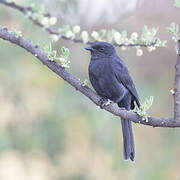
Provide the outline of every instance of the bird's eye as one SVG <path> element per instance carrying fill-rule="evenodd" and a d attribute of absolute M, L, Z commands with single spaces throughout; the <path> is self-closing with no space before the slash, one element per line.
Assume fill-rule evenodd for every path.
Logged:
<path fill-rule="evenodd" d="M 100 47 L 100 51 L 103 51 L 104 50 L 103 46 L 101 49 Z"/>

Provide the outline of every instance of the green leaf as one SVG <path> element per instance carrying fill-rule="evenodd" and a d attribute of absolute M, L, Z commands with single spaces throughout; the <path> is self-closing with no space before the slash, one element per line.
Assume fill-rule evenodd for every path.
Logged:
<path fill-rule="evenodd" d="M 121 32 L 121 35 L 122 39 L 126 39 L 127 37 L 127 30 L 126 32 L 125 30 Z"/>
<path fill-rule="evenodd" d="M 22 33 L 21 32 L 16 30 L 15 28 L 13 31 L 13 35 L 14 34 L 16 38 L 22 37 Z"/>
<path fill-rule="evenodd" d="M 57 55 L 57 51 L 52 49 L 52 46 L 50 42 L 49 44 L 44 47 L 45 54 L 46 52 L 50 61 L 54 61 L 55 60 L 59 62 L 62 67 L 69 68 L 70 61 L 68 59 L 69 54 L 70 56 L 70 52 L 68 48 L 62 47 L 61 49 L 61 53 L 62 53 L 58 58 Z"/>
<path fill-rule="evenodd" d="M 167 26 L 168 33 L 169 32 L 173 34 L 177 34 L 179 30 L 179 29 L 178 25 L 174 22 L 170 24 L 168 28 Z"/>
<path fill-rule="evenodd" d="M 142 30 L 141 39 L 142 43 L 146 43 L 147 44 L 155 41 L 155 35 L 157 34 L 158 30 L 158 28 L 149 28 L 145 25 Z"/>
<path fill-rule="evenodd" d="M 134 106 L 135 106 L 133 110 L 132 111 L 137 113 L 138 115 L 142 116 L 142 120 L 146 120 L 144 121 L 148 122 L 148 117 L 147 110 L 152 106 L 154 98 L 152 97 L 154 96 L 150 96 L 149 100 L 148 98 L 146 98 L 144 103 L 140 105 L 142 106 L 138 107 L 136 103 L 137 102 L 134 102 Z"/>
<path fill-rule="evenodd" d="M 38 9 L 39 10 L 37 10 L 39 15 L 40 15 L 44 14 L 45 10 L 45 7 L 43 3 Z"/>
<path fill-rule="evenodd" d="M 108 31 L 106 37 L 107 35 L 107 41 L 110 43 L 112 43 L 115 31 L 113 28 L 112 30 L 110 30 Z"/>
<path fill-rule="evenodd" d="M 53 58 L 55 58 L 57 53 L 58 52 L 54 50 L 52 51 L 51 51 L 49 55 Z"/>
<path fill-rule="evenodd" d="M 82 84 L 83 88 L 85 86 L 87 86 L 88 82 L 88 81 L 89 80 L 85 79 Z"/>
<path fill-rule="evenodd" d="M 106 34 L 106 29 L 103 29 L 98 32 L 100 39 L 102 39 Z"/>
<path fill-rule="evenodd" d="M 61 50 L 62 53 L 64 54 L 66 52 L 65 47 L 62 47 Z"/>
<path fill-rule="evenodd" d="M 180 0 L 175 0 L 174 2 L 174 6 L 177 8 L 180 8 Z"/>
<path fill-rule="evenodd" d="M 47 45 L 43 48 L 46 53 L 48 53 L 52 51 L 52 46 L 50 42 L 48 45 Z"/>
<path fill-rule="evenodd" d="M 70 54 L 70 52 L 68 48 L 63 47 L 62 46 L 61 51 L 63 55 L 63 56 L 68 57 Z"/>

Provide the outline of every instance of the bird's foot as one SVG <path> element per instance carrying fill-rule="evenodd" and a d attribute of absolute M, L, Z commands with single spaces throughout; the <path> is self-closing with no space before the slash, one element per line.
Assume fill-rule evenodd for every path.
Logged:
<path fill-rule="evenodd" d="M 126 108 L 122 107 L 119 108 L 122 110 L 128 110 Z"/>
<path fill-rule="evenodd" d="M 109 105 L 112 101 L 108 99 L 104 98 L 101 98 L 99 101 L 100 107 L 101 109 L 104 108 L 104 107 Z"/>

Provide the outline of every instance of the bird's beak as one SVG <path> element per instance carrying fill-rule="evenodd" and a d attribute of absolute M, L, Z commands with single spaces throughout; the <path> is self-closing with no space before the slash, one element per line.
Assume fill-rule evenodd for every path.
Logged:
<path fill-rule="evenodd" d="M 85 49 L 89 51 L 93 51 L 93 49 L 90 45 L 89 47 L 85 47 Z"/>

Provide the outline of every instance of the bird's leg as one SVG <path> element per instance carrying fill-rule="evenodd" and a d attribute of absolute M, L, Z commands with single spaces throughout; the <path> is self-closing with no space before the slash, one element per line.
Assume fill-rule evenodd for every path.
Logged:
<path fill-rule="evenodd" d="M 107 99 L 102 97 L 99 101 L 100 107 L 101 109 L 108 105 L 112 102 L 110 99 Z"/>

